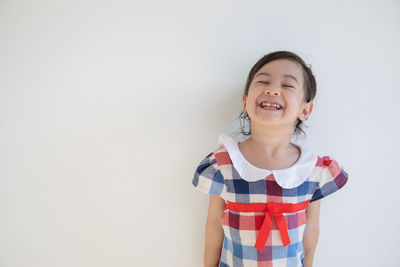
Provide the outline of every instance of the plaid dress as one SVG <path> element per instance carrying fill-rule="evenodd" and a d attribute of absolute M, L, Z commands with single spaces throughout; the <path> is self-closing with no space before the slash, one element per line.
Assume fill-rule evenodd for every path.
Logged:
<path fill-rule="evenodd" d="M 320 157 L 307 148 L 296 144 L 301 150 L 300 158 L 295 164 L 286 169 L 274 170 L 270 171 L 256 167 L 246 160 L 240 151 L 237 143 L 232 137 L 221 134 L 218 140 L 218 148 L 206 156 L 197 167 L 192 182 L 193 186 L 205 193 L 217 195 L 224 199 L 226 203 L 226 207 L 220 218 L 224 233 L 224 237 L 219 266 L 228 266 L 232 267 L 245 266 L 291 267 L 304 266 L 304 256 L 303 239 L 306 227 L 306 214 L 305 210 L 308 203 L 321 199 L 343 187 L 348 179 L 348 175 L 335 159 L 330 156 Z"/>

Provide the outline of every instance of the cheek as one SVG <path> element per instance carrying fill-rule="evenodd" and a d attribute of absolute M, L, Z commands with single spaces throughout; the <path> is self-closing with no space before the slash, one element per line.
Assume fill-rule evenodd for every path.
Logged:
<path fill-rule="evenodd" d="M 296 112 L 302 108 L 302 100 L 296 95 L 289 95 L 291 96 L 286 96 L 286 100 L 290 103 L 290 109 L 296 111 Z"/>
<path fill-rule="evenodd" d="M 296 92 L 292 92 L 294 91 L 290 92 L 286 92 L 285 97 L 289 100 L 294 103 L 295 102 L 299 104 L 299 106 L 302 102 L 302 95 L 301 95 Z"/>
<path fill-rule="evenodd" d="M 252 101 L 254 102 L 264 91 L 265 89 L 265 87 L 261 85 L 262 86 L 256 86 L 249 89 L 248 96 L 247 98 L 249 102 Z"/>
<path fill-rule="evenodd" d="M 247 103 L 246 103 L 250 108 L 250 106 L 255 107 L 257 106 L 257 101 L 256 97 L 252 96 L 249 96 L 247 99 Z"/>
<path fill-rule="evenodd" d="M 265 85 L 259 84 L 260 85 L 256 85 L 252 88 L 253 92 L 259 93 L 264 91 L 266 89 Z"/>

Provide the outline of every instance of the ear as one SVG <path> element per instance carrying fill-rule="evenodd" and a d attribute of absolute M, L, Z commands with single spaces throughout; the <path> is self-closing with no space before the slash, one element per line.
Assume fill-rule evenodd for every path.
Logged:
<path fill-rule="evenodd" d="M 313 103 L 311 102 L 307 102 L 309 103 L 304 104 L 301 114 L 299 115 L 299 119 L 303 121 L 307 119 L 310 115 L 312 113 L 313 107 Z"/>
<path fill-rule="evenodd" d="M 244 93 L 242 96 L 243 107 L 244 105 L 243 112 L 247 111 L 245 110 L 246 106 L 246 96 Z"/>

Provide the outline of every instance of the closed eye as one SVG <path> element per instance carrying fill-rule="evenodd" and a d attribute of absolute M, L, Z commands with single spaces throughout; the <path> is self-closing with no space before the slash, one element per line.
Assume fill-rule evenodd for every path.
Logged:
<path fill-rule="evenodd" d="M 268 82 L 266 82 L 260 81 L 257 83 L 268 84 L 270 83 Z M 295 88 L 293 86 L 287 85 L 282 85 L 285 87 L 290 87 Z"/>

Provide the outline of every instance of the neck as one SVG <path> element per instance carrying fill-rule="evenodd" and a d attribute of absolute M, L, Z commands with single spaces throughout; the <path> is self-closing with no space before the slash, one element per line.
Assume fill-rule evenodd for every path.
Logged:
<path fill-rule="evenodd" d="M 293 131 L 288 132 L 286 128 L 285 131 L 277 129 L 276 130 L 272 129 L 267 131 L 264 128 L 261 132 L 257 127 L 252 128 L 252 132 L 251 137 L 247 140 L 250 146 L 257 150 L 261 151 L 261 152 L 269 157 L 281 157 L 286 155 L 291 151 L 296 148 L 290 143 L 292 135 L 293 135 Z"/>

